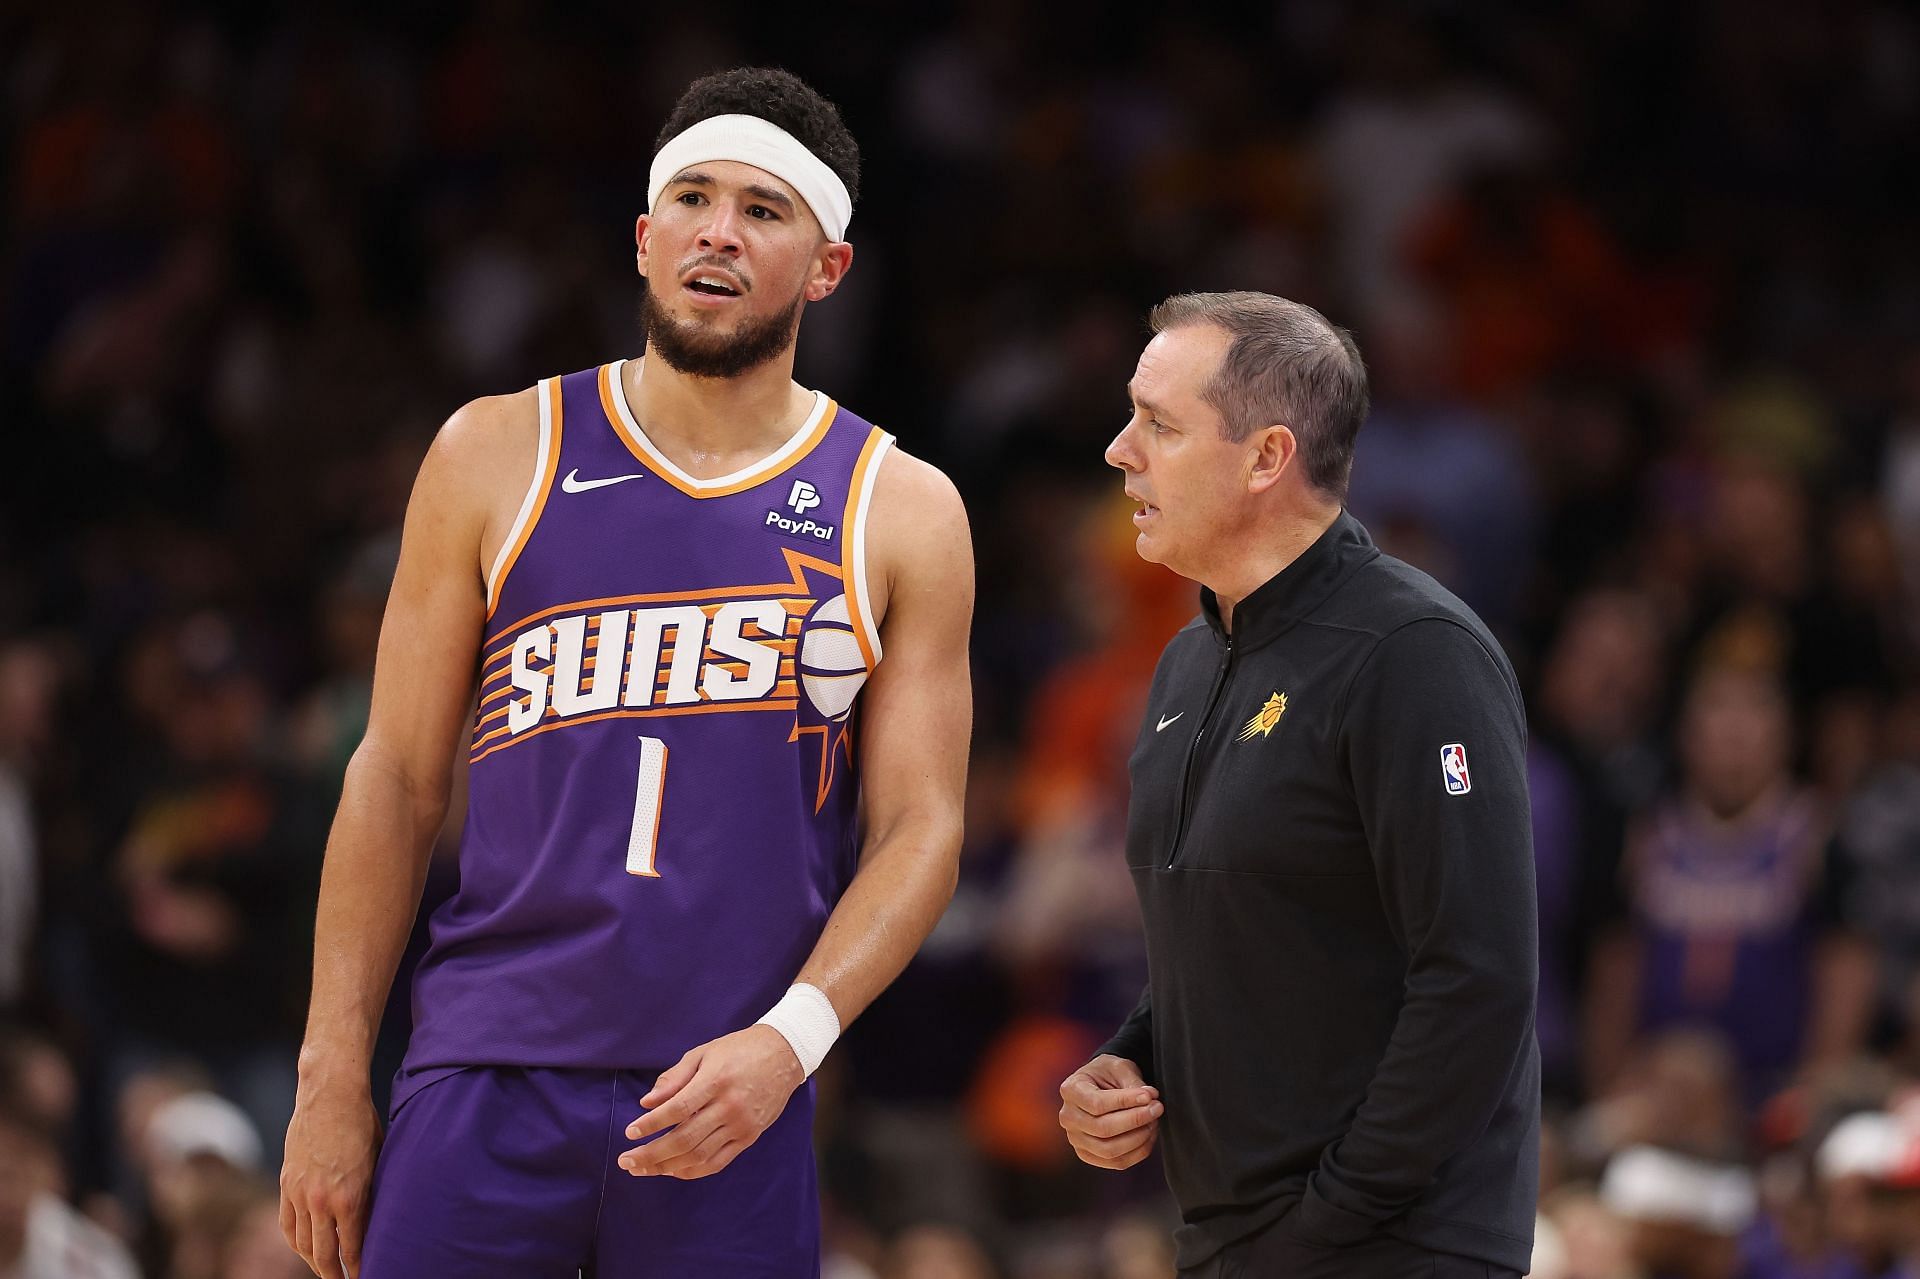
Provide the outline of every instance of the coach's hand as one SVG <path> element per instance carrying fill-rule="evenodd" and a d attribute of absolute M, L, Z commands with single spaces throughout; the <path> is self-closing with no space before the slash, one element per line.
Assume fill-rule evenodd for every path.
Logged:
<path fill-rule="evenodd" d="M 1079 1158 L 1092 1166 L 1116 1170 L 1128 1168 L 1145 1159 L 1155 1144 L 1158 1122 L 1164 1108 L 1155 1089 L 1147 1085 L 1134 1061 L 1104 1053 L 1067 1078 L 1060 1087 L 1062 1103 L 1059 1120 Z"/>
<path fill-rule="evenodd" d="M 656 1134 L 666 1134 L 620 1155 L 619 1163 L 633 1176 L 665 1175 L 683 1179 L 703 1178 L 725 1168 L 775 1121 L 805 1077 L 801 1064 L 784 1037 L 770 1026 L 756 1025 L 693 1048 L 659 1078 L 639 1103 L 648 1111 L 626 1129 L 628 1138 L 643 1140 Z"/>
<path fill-rule="evenodd" d="M 280 1225 L 287 1242 L 321 1279 L 353 1279 L 359 1272 L 380 1130 L 368 1087 L 301 1090 L 287 1134 L 281 1177 Z"/>

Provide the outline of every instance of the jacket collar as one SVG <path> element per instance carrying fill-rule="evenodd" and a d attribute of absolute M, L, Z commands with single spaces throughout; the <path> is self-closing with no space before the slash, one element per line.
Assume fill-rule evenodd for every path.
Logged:
<path fill-rule="evenodd" d="M 1270 640 L 1315 610 L 1353 571 L 1381 554 L 1365 527 L 1343 508 L 1332 524 L 1297 558 L 1235 606 L 1232 637 L 1242 649 Z M 1203 586 L 1200 593 L 1203 616 L 1218 640 L 1227 639 L 1215 593 Z"/>

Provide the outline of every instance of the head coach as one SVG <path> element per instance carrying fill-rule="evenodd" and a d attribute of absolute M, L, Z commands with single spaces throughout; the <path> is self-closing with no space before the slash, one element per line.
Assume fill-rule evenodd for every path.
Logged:
<path fill-rule="evenodd" d="M 1481 620 L 1429 576 L 1383 553 L 1342 506 L 1357 433 L 1368 405 L 1365 369 L 1352 339 L 1308 306 L 1260 293 L 1184 294 L 1159 305 L 1129 392 L 1133 415 L 1105 453 L 1137 503 L 1138 553 L 1202 584 L 1202 615 L 1173 637 L 1159 662 L 1133 755 L 1126 853 L 1146 921 L 1150 980 L 1136 1010 L 1096 1058 L 1063 1082 L 1061 1121 L 1082 1160 L 1108 1169 L 1132 1166 L 1159 1142 L 1184 1224 L 1176 1235 L 1181 1275 L 1225 1278 L 1503 1276 L 1528 1269 L 1536 1194 L 1539 1070 L 1535 1040 L 1536 924 L 1522 701 L 1508 660 Z"/>

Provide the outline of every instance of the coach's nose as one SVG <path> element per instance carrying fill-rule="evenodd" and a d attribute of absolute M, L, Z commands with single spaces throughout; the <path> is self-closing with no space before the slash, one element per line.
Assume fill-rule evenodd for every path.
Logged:
<path fill-rule="evenodd" d="M 1137 474 L 1144 470 L 1144 460 L 1133 438 L 1133 422 L 1129 421 L 1107 446 L 1103 456 L 1108 464 L 1127 472 Z"/>

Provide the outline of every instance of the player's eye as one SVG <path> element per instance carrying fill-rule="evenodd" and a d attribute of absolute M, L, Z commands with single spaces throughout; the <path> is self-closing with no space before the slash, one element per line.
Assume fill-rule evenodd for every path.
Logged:
<path fill-rule="evenodd" d="M 748 215 L 760 220 L 777 220 L 778 216 L 776 212 L 763 205 L 753 205 L 748 208 Z"/>
<path fill-rule="evenodd" d="M 695 191 L 685 191 L 676 198 L 677 202 L 688 207 L 694 207 L 701 201 L 702 197 L 700 193 Z"/>

